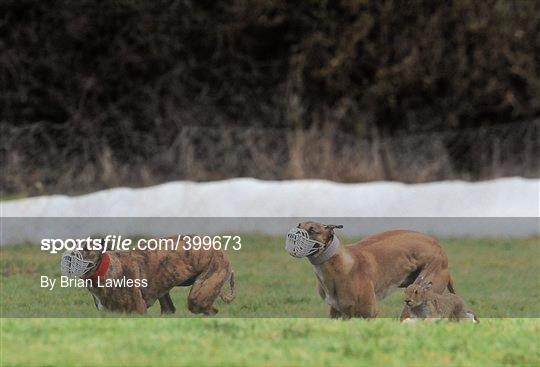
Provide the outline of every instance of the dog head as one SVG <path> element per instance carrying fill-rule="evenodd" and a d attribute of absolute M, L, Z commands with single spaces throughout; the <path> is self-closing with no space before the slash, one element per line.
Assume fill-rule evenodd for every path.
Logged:
<path fill-rule="evenodd" d="M 88 261 L 91 261 L 95 263 L 99 262 L 100 258 L 102 254 L 102 250 L 98 249 L 94 249 L 90 246 L 84 246 L 82 250 L 80 250 L 83 258 Z M 103 243 L 103 239 L 102 242 L 100 243 Z"/>
<path fill-rule="evenodd" d="M 298 224 L 296 228 L 293 229 L 287 234 L 286 249 L 292 256 L 297 257 L 313 256 L 321 253 L 331 244 L 334 239 L 334 229 L 344 227 L 341 225 L 326 225 L 314 222 L 303 222 Z"/>
<path fill-rule="evenodd" d="M 410 285 L 406 288 L 405 293 L 404 302 L 407 307 L 416 307 L 423 304 L 429 300 L 432 290 L 432 283 L 430 282 L 426 284 L 418 284 L 414 283 Z"/>
<path fill-rule="evenodd" d="M 310 239 L 321 243 L 327 245 L 331 243 L 334 237 L 334 229 L 340 229 L 344 227 L 341 225 L 327 225 L 314 222 L 309 221 L 307 222 L 298 223 L 297 228 L 306 230 L 308 234 Z"/>
<path fill-rule="evenodd" d="M 73 277 L 84 277 L 92 274 L 100 261 L 101 255 L 101 251 L 92 249 L 90 246 L 85 246 L 81 249 L 77 249 L 65 251 L 63 255 L 62 254 L 61 267 L 62 275 Z"/>

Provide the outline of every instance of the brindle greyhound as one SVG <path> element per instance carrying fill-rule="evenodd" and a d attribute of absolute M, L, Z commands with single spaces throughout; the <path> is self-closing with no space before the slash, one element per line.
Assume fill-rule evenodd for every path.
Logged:
<path fill-rule="evenodd" d="M 104 308 L 111 311 L 146 313 L 147 308 L 159 300 L 162 314 L 174 313 L 176 310 L 169 293 L 174 286 L 192 286 L 188 298 L 188 308 L 191 312 L 214 316 L 218 311 L 213 304 L 218 295 L 226 302 L 230 302 L 235 298 L 234 275 L 228 260 L 222 251 L 213 249 L 207 250 L 184 250 L 182 241 L 176 250 L 154 250 L 112 251 L 103 253 L 94 250 L 84 249 L 82 253 L 84 259 L 93 261 L 97 264 L 89 272 L 86 277 L 93 279 L 92 286 L 87 288 L 92 293 L 97 309 Z M 99 276 L 102 284 L 106 279 L 147 279 L 147 287 L 97 287 L 96 281 Z M 226 294 L 222 294 L 222 287 L 227 280 L 231 290 Z"/>
<path fill-rule="evenodd" d="M 339 245 L 339 241 L 334 241 L 334 229 L 343 226 L 325 225 L 314 222 L 299 223 L 298 228 L 306 230 L 310 238 L 322 244 L 315 254 L 308 257 L 313 264 L 318 283 L 318 291 L 320 295 L 330 307 L 330 318 L 348 318 L 355 317 L 373 318 L 377 316 L 377 302 L 390 294 L 398 287 L 404 288 L 415 282 L 432 282 L 433 291 L 440 294 L 446 289 L 455 294 L 448 266 L 448 259 L 442 247 L 434 238 L 418 232 L 403 230 L 397 230 L 385 232 L 371 236 L 348 246 Z M 408 311 L 405 306 L 401 315 L 401 320 L 409 317 Z"/>

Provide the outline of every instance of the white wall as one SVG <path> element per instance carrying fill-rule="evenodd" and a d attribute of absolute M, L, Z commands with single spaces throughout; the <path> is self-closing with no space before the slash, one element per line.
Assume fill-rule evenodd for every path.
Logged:
<path fill-rule="evenodd" d="M 539 218 L 539 197 L 540 179 L 509 178 L 473 183 L 453 181 L 409 185 L 391 182 L 344 184 L 318 180 L 278 181 L 263 181 L 247 178 L 207 183 L 175 182 L 141 189 L 117 188 L 76 197 L 58 195 L 28 198 L 0 203 L 2 217 L 205 217 L 277 217 L 286 218 L 339 217 L 343 218 L 360 217 L 428 217 L 432 218 L 447 217 L 520 217 Z M 0 245 L 35 239 L 41 235 L 32 226 L 21 224 L 14 227 L 15 220 L 3 221 Z M 517 228 L 493 228 L 478 234 L 485 235 L 498 235 L 506 233 L 514 235 L 528 235 L 538 233 L 538 220 L 530 220 L 516 225 L 508 225 Z M 471 235 L 475 228 L 449 230 L 439 221 L 439 225 L 431 224 L 421 230 L 454 235 Z M 251 226 L 241 228 L 272 234 L 281 231 L 281 227 L 270 229 L 267 222 L 254 220 Z M 140 221 L 136 228 L 123 228 L 126 233 L 141 230 Z M 69 233 L 74 236 L 86 234 L 89 229 L 79 228 L 80 234 Z M 153 236 L 161 233 L 145 233 Z M 99 231 L 98 227 L 91 231 Z"/>

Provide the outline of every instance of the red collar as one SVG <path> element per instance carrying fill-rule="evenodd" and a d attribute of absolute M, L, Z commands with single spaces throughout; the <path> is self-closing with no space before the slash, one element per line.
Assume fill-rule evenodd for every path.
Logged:
<path fill-rule="evenodd" d="M 108 270 L 110 262 L 110 258 L 109 254 L 105 252 L 106 253 L 103 253 L 101 257 L 101 261 L 99 265 L 91 276 L 87 277 L 82 277 L 85 279 L 91 279 L 93 283 L 97 281 L 99 278 L 104 277 Z"/>

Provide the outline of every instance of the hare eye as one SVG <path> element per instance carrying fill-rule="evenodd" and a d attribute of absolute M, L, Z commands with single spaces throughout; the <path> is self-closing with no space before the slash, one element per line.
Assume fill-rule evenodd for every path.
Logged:
<path fill-rule="evenodd" d="M 416 291 L 413 293 L 418 294 L 418 290 L 414 290 Z"/>

